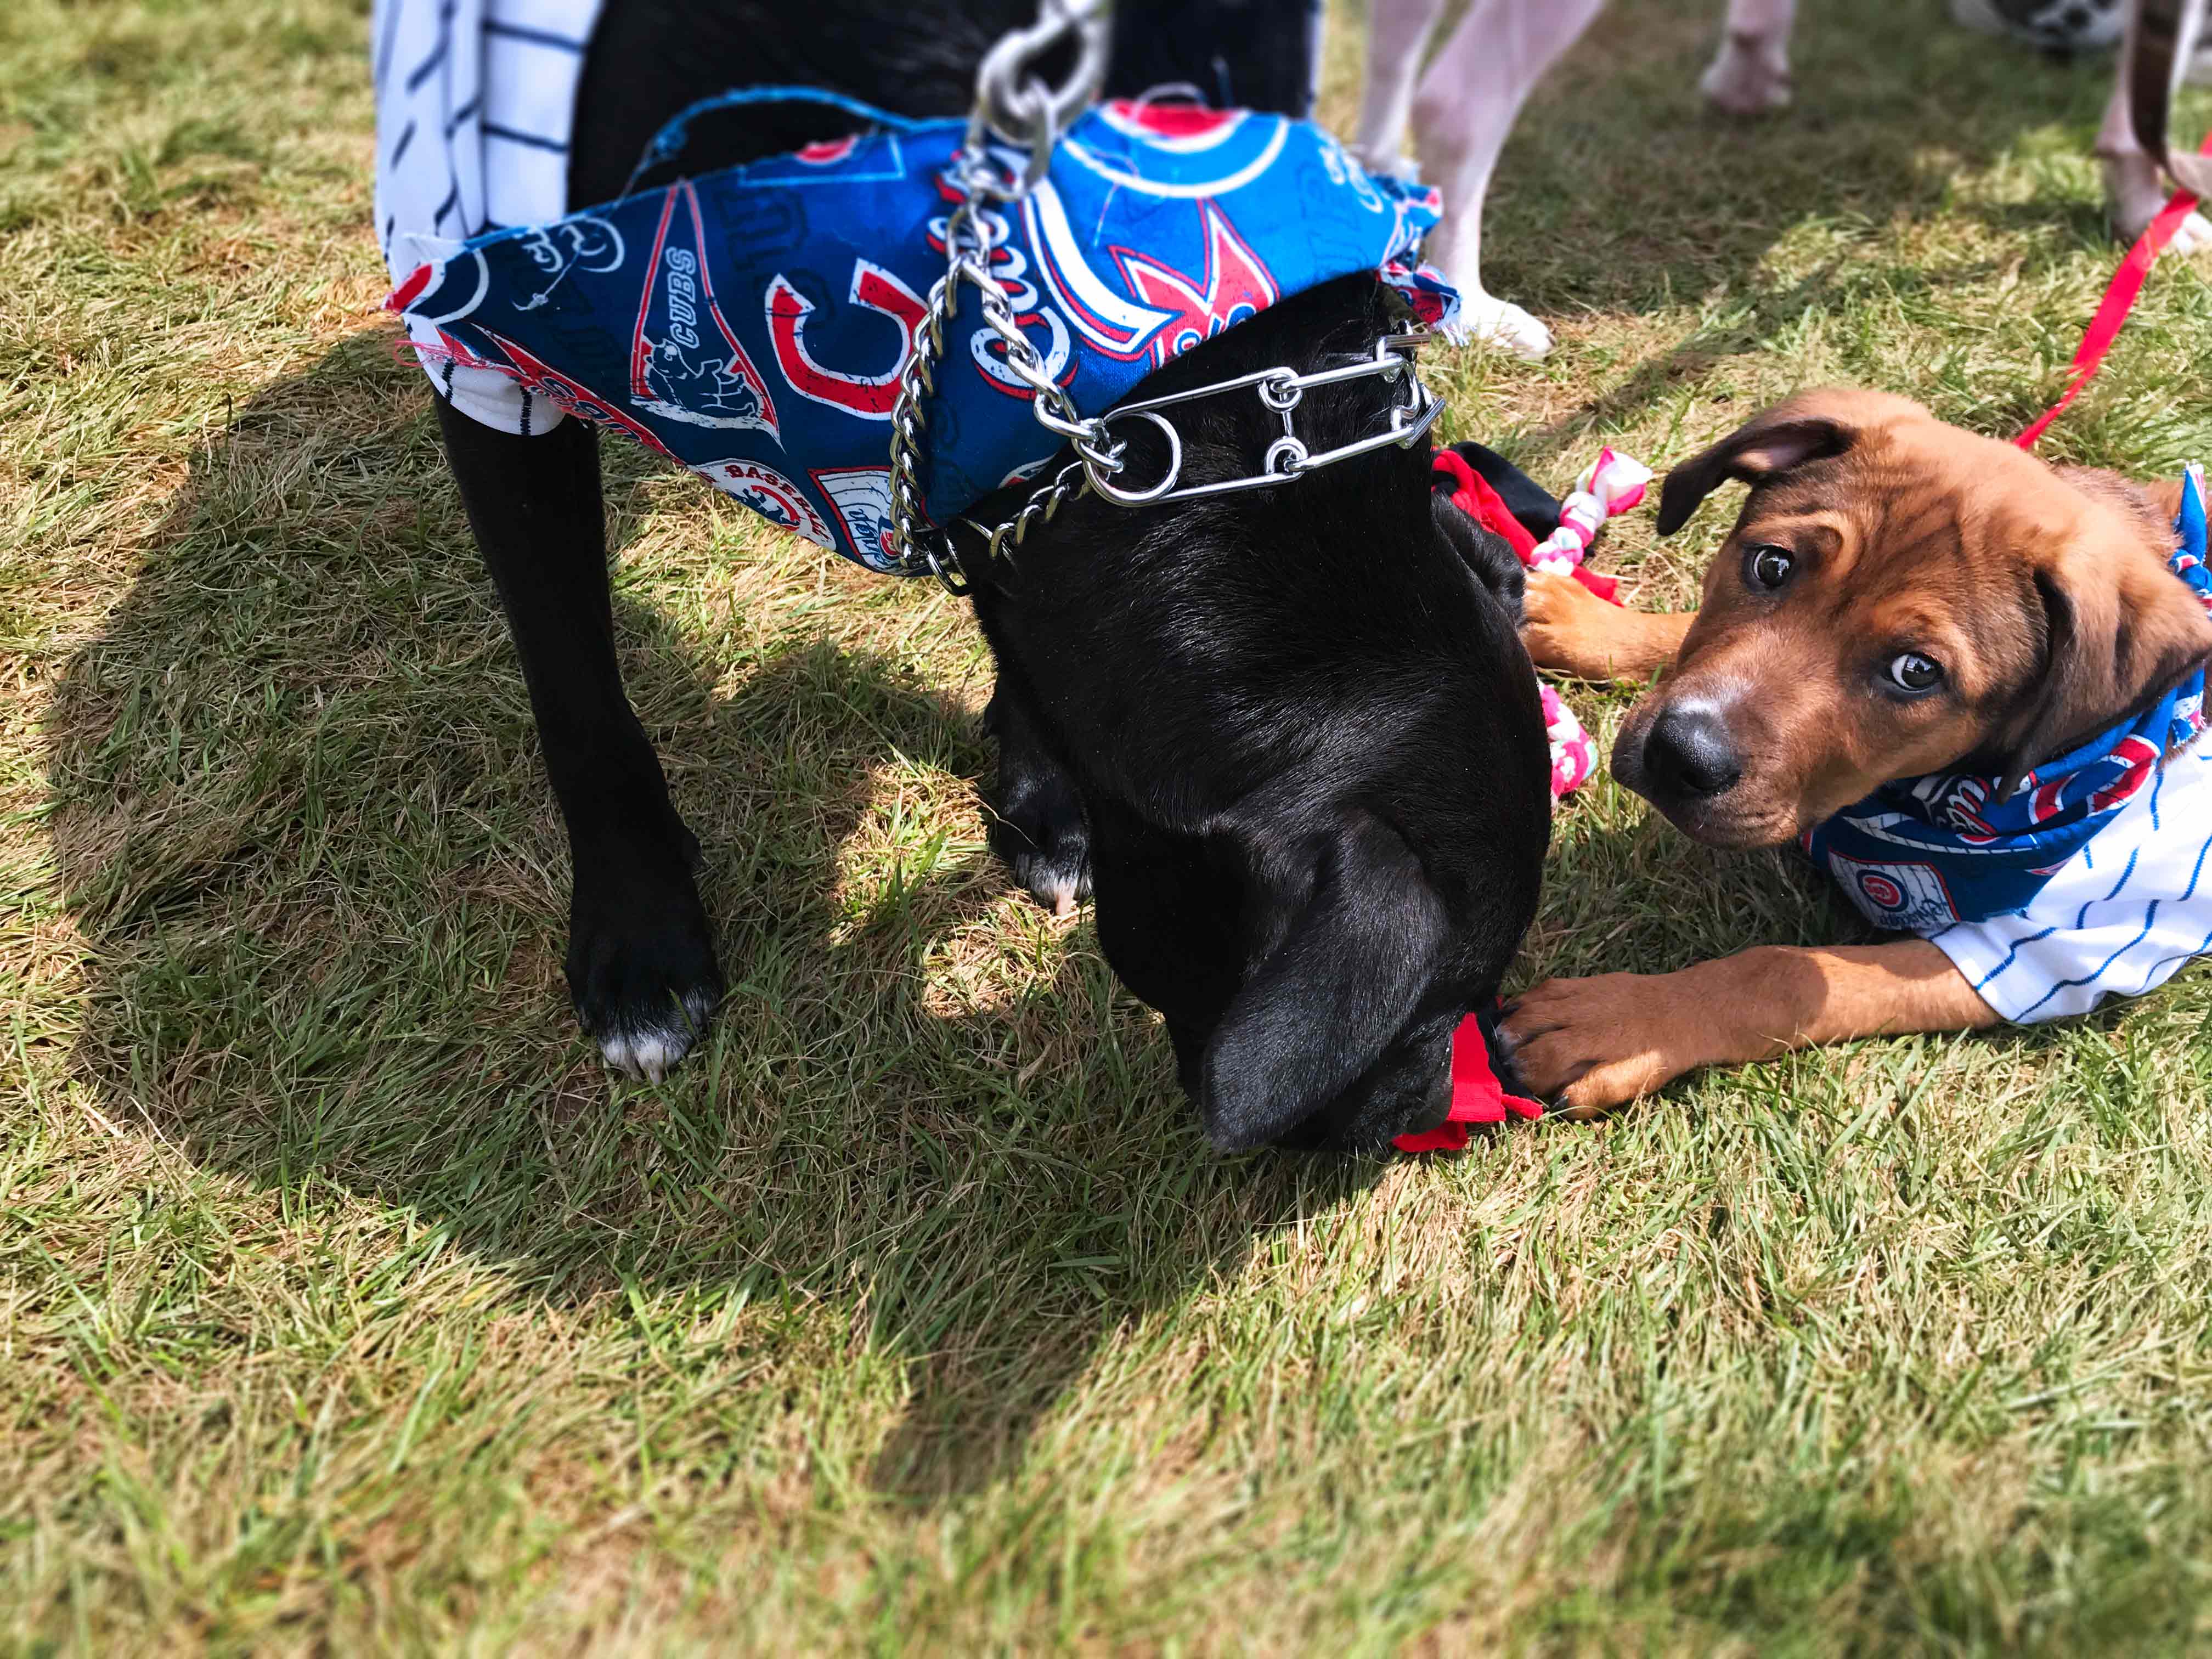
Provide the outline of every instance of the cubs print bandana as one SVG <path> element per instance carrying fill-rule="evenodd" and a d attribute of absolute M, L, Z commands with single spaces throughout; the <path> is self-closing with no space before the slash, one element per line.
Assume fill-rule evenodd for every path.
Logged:
<path fill-rule="evenodd" d="M 506 374 L 571 413 L 621 428 L 689 467 L 772 522 L 878 570 L 891 570 L 888 453 L 892 410 L 932 287 L 945 271 L 945 222 L 957 198 L 941 177 L 966 134 L 963 120 L 911 120 L 818 91 L 761 88 L 709 100 L 711 106 L 801 100 L 833 105 L 863 129 L 851 137 L 629 196 L 549 224 L 499 231 L 459 244 L 416 238 L 422 261 L 386 303 L 435 331 L 427 353 Z M 1023 200 L 988 215 L 994 273 L 1012 296 L 1022 326 L 1085 416 L 1101 415 L 1168 360 L 1286 296 L 1354 271 L 1377 271 L 1400 289 L 1421 319 L 1449 325 L 1457 295 L 1417 264 L 1416 249 L 1439 215 L 1435 192 L 1366 173 L 1312 123 L 1247 111 L 1115 101 L 1090 110 L 1059 140 L 1046 177 Z M 973 294 L 964 289 L 927 416 L 931 454 L 927 510 L 939 525 L 1049 459 L 1061 441 L 1040 426 Z M 649 163 L 672 158 L 698 106 L 671 124 L 647 153 Z"/>
<path fill-rule="evenodd" d="M 1861 912 L 1880 927 L 1928 933 L 1962 921 L 1980 921 L 2023 910 L 2061 867 L 2156 775 L 2166 755 L 2195 738 L 2203 726 L 2205 675 L 2200 669 L 2142 714 L 2033 769 L 2008 800 L 1997 800 L 1997 778 L 1956 773 L 1894 781 L 1808 833 L 1804 849 L 1828 869 Z M 2193 463 L 2185 470 L 2172 568 L 2212 610 L 2212 573 L 2207 573 L 2207 523 L 2203 471 Z"/>

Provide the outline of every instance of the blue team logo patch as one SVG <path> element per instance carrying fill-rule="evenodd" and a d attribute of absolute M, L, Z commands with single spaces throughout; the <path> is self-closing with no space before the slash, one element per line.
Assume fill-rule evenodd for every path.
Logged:
<path fill-rule="evenodd" d="M 1896 931 L 1928 931 L 1948 926 L 1960 920 L 1956 903 L 1939 867 L 1926 862 L 1881 863 L 1858 860 L 1832 851 L 1827 857 L 1831 873 L 1859 910 L 1876 927 Z"/>
<path fill-rule="evenodd" d="M 817 489 L 835 507 L 845 537 L 842 552 L 870 568 L 888 572 L 897 568 L 892 539 L 891 495 L 889 469 L 878 467 L 814 469 L 810 475 Z"/>
<path fill-rule="evenodd" d="M 832 534 L 805 490 L 774 468 L 743 459 L 727 459 L 694 465 L 694 469 L 730 497 L 778 527 L 790 531 L 825 549 L 835 549 Z"/>

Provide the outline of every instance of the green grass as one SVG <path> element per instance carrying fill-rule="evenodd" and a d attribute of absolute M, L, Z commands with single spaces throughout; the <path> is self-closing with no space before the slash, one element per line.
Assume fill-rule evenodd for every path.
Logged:
<path fill-rule="evenodd" d="M 778 541 L 695 483 L 611 444 L 619 628 L 636 702 L 708 854 L 708 900 L 735 991 L 702 1053 L 664 1087 L 611 1087 L 564 1010 L 565 855 L 514 666 L 437 450 L 420 376 L 395 365 L 370 236 L 364 6 L 339 0 L 10 0 L 0 13 L 0 1647 L 27 1653 L 1014 1650 L 1814 1654 L 2179 1651 L 2212 1644 L 2212 1046 L 2203 969 L 2129 1012 L 2023 1035 L 1870 1042 L 1691 1081 L 1609 1124 L 1512 1132 L 1458 1158 L 1389 1164 L 1209 1158 L 1150 1016 L 1113 984 L 1091 933 L 1009 895 L 981 842 L 984 651 L 958 606 Z M 1842 379 L 1910 392 L 1968 426 L 2008 434 L 2047 399 L 2112 265 L 2087 150 L 2108 80 L 1955 31 L 1933 0 L 1806 7 L 1795 112 L 1753 127 L 1708 117 L 1692 95 L 1715 0 L 1627 0 L 1529 108 L 1492 201 L 1491 283 L 1553 320 L 1562 349 L 1540 368 L 1467 353 L 1446 367 L 1453 421 L 1562 482 L 1605 440 L 1664 465 L 1794 386 Z M 1565 811 L 1525 971 L 1673 966 L 1746 944 L 1847 933 L 1830 900 L 1783 862 L 1695 849 L 1601 780 Z M 2049 453 L 2151 474 L 2212 447 L 2212 290 L 2179 265 L 2158 271 L 2105 377 L 2051 435 Z M 1634 520 L 1607 553 L 1647 605 L 1684 600 L 1725 514 L 1662 547 Z M 1359 41 L 1348 13 L 1335 30 L 1329 108 L 1348 120 Z M 1621 701 L 1574 694 L 1602 726 Z"/>

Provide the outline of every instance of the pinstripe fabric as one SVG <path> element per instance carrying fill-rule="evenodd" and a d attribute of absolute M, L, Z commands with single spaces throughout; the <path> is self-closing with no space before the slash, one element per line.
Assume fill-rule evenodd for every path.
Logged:
<path fill-rule="evenodd" d="M 602 0 L 374 0 L 370 37 L 378 113 L 375 229 L 394 282 L 489 229 L 556 220 L 567 210 L 568 151 L 576 89 Z M 463 412 L 496 429 L 525 434 L 548 431 L 563 417 L 562 410 L 503 375 L 453 364 L 430 325 L 410 319 L 410 331 L 433 380 Z"/>
<path fill-rule="evenodd" d="M 1929 936 L 1994 1010 L 2007 1020 L 2026 1024 L 2087 1012 L 2109 995 L 2140 995 L 2169 979 L 2191 957 L 2212 949 L 2212 748 L 2202 742 L 2168 758 L 2155 789 L 2141 791 L 2095 836 L 2094 866 L 2087 847 L 2066 863 L 2022 913 L 1955 926 Z"/>

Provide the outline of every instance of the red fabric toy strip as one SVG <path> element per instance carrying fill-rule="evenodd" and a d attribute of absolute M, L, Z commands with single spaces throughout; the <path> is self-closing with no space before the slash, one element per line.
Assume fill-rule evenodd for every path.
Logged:
<path fill-rule="evenodd" d="M 1452 504 L 1510 543 L 1520 561 L 1525 565 L 1534 551 L 1537 539 L 1512 515 L 1491 484 L 1454 450 L 1446 448 L 1437 451 L 1432 457 L 1434 471 L 1443 473 L 1453 481 Z"/>
<path fill-rule="evenodd" d="M 1477 1015 L 1470 1012 L 1455 1030 L 1452 1047 L 1452 1100 L 1444 1122 L 1431 1131 L 1396 1136 L 1393 1145 L 1407 1153 L 1464 1150 L 1469 1140 L 1468 1125 L 1504 1122 L 1509 1113 L 1531 1121 L 1541 1117 L 1544 1109 L 1540 1102 L 1505 1092 L 1491 1064 L 1486 1042 Z"/>
<path fill-rule="evenodd" d="M 1432 457 L 1434 471 L 1446 475 L 1454 483 L 1451 502 L 1487 529 L 1507 541 L 1523 566 L 1531 564 L 1540 545 L 1533 534 L 1515 518 L 1491 484 L 1461 455 L 1448 448 L 1437 451 Z M 1571 568 L 1571 577 L 1598 597 L 1617 605 L 1617 579 L 1595 573 L 1578 562 Z"/>

